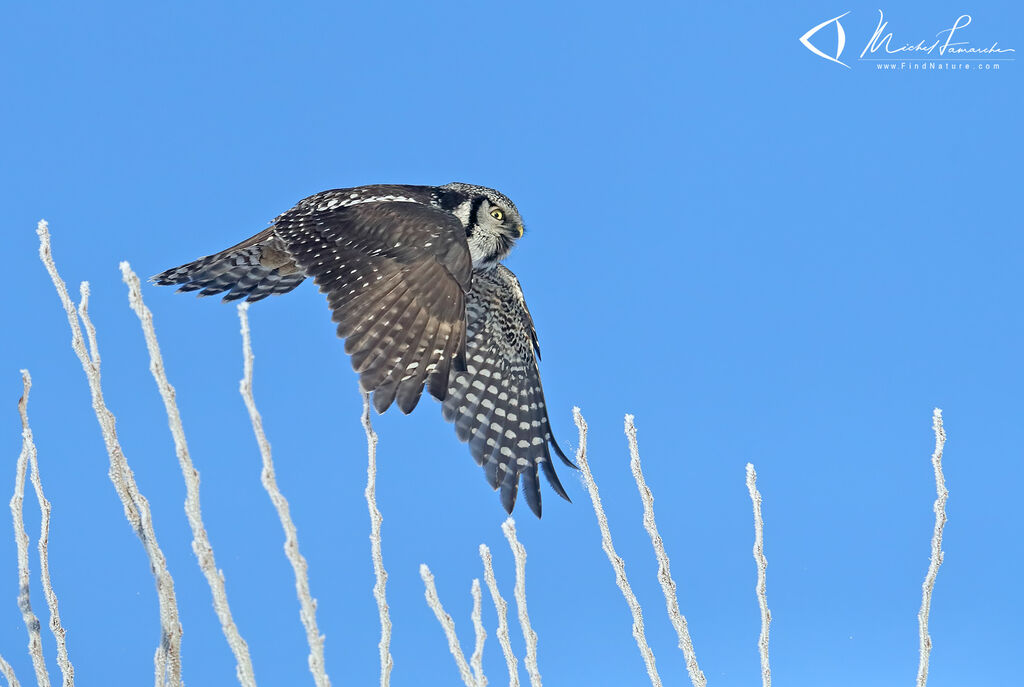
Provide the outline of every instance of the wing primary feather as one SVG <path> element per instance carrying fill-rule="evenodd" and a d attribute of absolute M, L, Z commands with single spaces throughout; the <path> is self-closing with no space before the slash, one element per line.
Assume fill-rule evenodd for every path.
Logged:
<path fill-rule="evenodd" d="M 558 477 L 550 460 L 545 460 L 540 463 L 541 468 L 549 484 L 556 493 L 562 498 L 571 503 L 571 499 L 567 494 Z"/>
<path fill-rule="evenodd" d="M 415 313 L 409 313 L 404 320 L 405 324 L 402 329 L 410 331 L 409 340 L 414 343 L 406 346 L 404 350 L 393 347 L 389 350 L 383 351 L 377 361 L 377 369 L 387 371 L 385 378 L 376 386 L 384 391 L 381 402 L 383 403 L 383 398 L 389 398 L 387 407 L 394 401 L 400 388 L 406 367 L 410 362 L 414 353 L 417 340 L 422 336 L 422 332 L 429 322 L 429 317 L 425 311 L 420 310 Z"/>
<path fill-rule="evenodd" d="M 435 340 L 440 323 L 436 318 L 428 316 L 427 322 L 419 337 L 419 344 L 415 347 L 410 346 L 410 351 L 414 351 L 411 361 L 407 363 L 404 358 L 401 367 L 396 369 L 397 374 L 402 375 L 398 388 L 397 399 L 399 406 L 406 415 L 414 410 L 422 395 L 423 386 L 427 373 L 427 369 L 434 355 Z M 414 369 L 408 369 L 415 363 Z"/>
<path fill-rule="evenodd" d="M 449 383 L 454 355 L 461 342 L 461 335 L 456 329 L 446 324 L 444 328 L 446 333 L 447 339 L 443 348 L 443 352 L 439 358 L 436 368 L 431 374 L 428 381 L 428 389 L 430 394 L 438 400 L 444 402 L 449 392 Z"/>
<path fill-rule="evenodd" d="M 500 491 L 500 500 L 507 513 L 511 514 L 514 507 L 518 489 L 519 476 L 517 472 L 513 469 L 506 468 L 501 482 Z"/>
<path fill-rule="evenodd" d="M 532 511 L 538 518 L 542 518 L 542 497 L 537 472 L 537 465 L 535 463 L 527 467 L 523 468 L 520 473 L 522 477 L 522 487 L 525 499 L 528 505 Z"/>
<path fill-rule="evenodd" d="M 395 394 L 397 387 L 397 383 L 391 380 L 385 380 L 385 382 L 378 386 L 373 391 L 373 401 L 376 411 L 380 414 L 385 412 L 394 400 Z"/>
<path fill-rule="evenodd" d="M 452 336 L 450 331 L 446 334 L 449 338 L 446 342 L 443 352 L 438 359 L 435 369 L 431 372 L 427 379 L 427 389 L 431 396 L 443 403 L 448 398 L 449 390 L 448 380 L 450 375 L 451 357 L 448 352 Z"/>
<path fill-rule="evenodd" d="M 499 463 L 494 460 L 490 460 L 483 464 L 485 479 L 492 489 L 496 490 L 500 487 L 498 471 L 499 473 Z"/>

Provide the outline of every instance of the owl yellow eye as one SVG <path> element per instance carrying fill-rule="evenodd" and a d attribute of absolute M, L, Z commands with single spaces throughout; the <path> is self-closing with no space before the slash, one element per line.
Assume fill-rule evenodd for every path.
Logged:
<path fill-rule="evenodd" d="M 504 213 L 499 209 L 495 208 L 490 211 L 490 215 L 496 220 L 501 221 L 504 219 Z"/>

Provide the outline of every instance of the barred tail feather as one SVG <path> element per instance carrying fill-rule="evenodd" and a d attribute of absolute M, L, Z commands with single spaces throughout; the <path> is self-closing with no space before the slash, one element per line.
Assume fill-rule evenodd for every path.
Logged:
<path fill-rule="evenodd" d="M 227 302 L 245 298 L 250 301 L 258 301 L 270 295 L 285 293 L 292 290 L 305 279 L 305 275 L 296 269 L 294 265 L 275 243 L 272 227 L 239 244 L 223 251 L 165 271 L 152 277 L 151 281 L 159 285 L 179 285 L 178 291 L 188 292 L 199 291 L 200 297 L 224 293 L 223 300 Z"/>

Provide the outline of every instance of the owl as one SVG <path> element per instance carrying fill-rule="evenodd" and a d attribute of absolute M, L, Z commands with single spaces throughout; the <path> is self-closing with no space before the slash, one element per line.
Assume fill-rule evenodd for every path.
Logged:
<path fill-rule="evenodd" d="M 574 469 L 552 434 L 538 368 L 540 354 L 535 327 L 517 277 L 501 263 L 525 230 L 518 209 L 506 196 L 492 189 L 460 182 L 440 186 L 374 185 L 324 191 L 304 199 L 274 220 L 270 227 L 232 247 L 154 276 L 152 281 L 205 295 L 223 294 L 224 301 L 254 301 L 290 291 L 310 277 L 326 295 L 338 333 L 365 390 L 380 413 L 395 403 L 404 414 L 414 410 L 425 389 L 442 404 L 443 417 L 452 423 L 509 514 L 513 509 L 521 480 L 527 504 L 539 518 L 542 512 L 539 473 L 543 473 L 556 494 L 569 500 L 552 463 L 552 452 Z"/>

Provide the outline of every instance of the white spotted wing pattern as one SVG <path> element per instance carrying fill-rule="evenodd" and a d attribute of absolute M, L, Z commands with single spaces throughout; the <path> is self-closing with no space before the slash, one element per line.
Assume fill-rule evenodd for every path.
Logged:
<path fill-rule="evenodd" d="M 454 421 L 459 440 L 468 441 L 473 458 L 484 468 L 486 477 L 493 488 L 499 489 L 503 506 L 511 513 L 521 476 L 526 500 L 531 509 L 540 516 L 541 504 L 538 474 L 542 470 L 556 493 L 569 500 L 551 464 L 550 446 L 565 463 L 574 467 L 555 441 L 551 432 L 537 362 L 539 351 L 534 325 L 517 278 L 502 264 L 493 269 L 475 273 L 467 301 L 467 339 L 466 368 L 464 372 L 453 371 L 443 411 L 446 420 Z"/>

